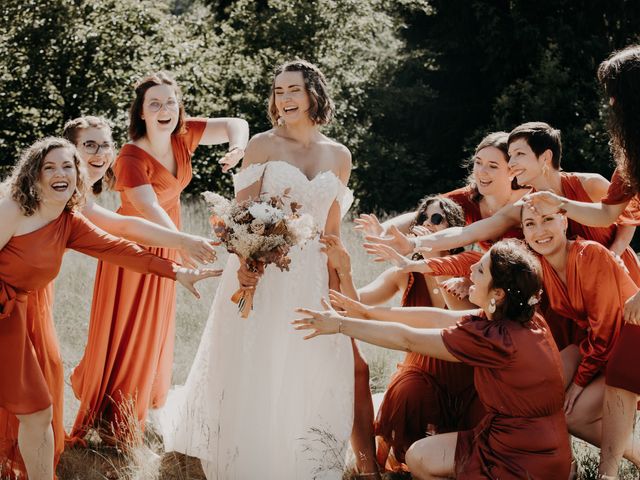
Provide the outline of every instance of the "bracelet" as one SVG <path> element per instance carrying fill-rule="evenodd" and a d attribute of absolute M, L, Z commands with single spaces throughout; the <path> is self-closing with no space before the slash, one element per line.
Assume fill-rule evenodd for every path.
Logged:
<path fill-rule="evenodd" d="M 343 272 L 337 272 L 337 274 L 340 278 L 350 276 L 352 276 L 352 273 L 350 269 L 349 271 Z"/>
<path fill-rule="evenodd" d="M 566 213 L 566 209 L 563 207 L 565 207 L 567 203 L 567 199 L 564 199 L 560 204 L 558 207 L 559 212 L 562 213 Z"/>
<path fill-rule="evenodd" d="M 340 319 L 338 324 L 338 333 L 343 333 L 342 330 L 342 319 Z"/>

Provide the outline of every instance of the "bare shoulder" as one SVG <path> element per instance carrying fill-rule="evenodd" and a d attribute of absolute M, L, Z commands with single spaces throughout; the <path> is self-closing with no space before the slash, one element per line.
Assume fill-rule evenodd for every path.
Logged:
<path fill-rule="evenodd" d="M 273 129 L 267 131 L 256 134 L 250 139 L 245 150 L 245 155 L 242 162 L 242 167 L 243 169 L 253 164 L 265 163 L 270 158 L 270 154 L 273 148 L 274 143 L 278 141 Z"/>
<path fill-rule="evenodd" d="M 9 196 L 0 197 L 0 215 L 2 216 L 3 220 L 2 224 L 7 226 L 11 230 L 15 231 L 19 223 L 24 217 L 19 203 Z"/>
<path fill-rule="evenodd" d="M 339 174 L 340 179 L 346 184 L 348 181 L 352 167 L 352 156 L 350 150 L 342 144 L 323 135 L 323 141 L 322 143 L 323 147 L 330 151 L 332 160 L 334 159 L 334 165 L 333 170 L 340 173 Z"/>
<path fill-rule="evenodd" d="M 609 180 L 608 180 L 601 175 L 596 173 L 581 172 L 576 174 L 576 175 L 582 184 L 585 190 L 594 202 L 599 202 L 602 197 L 605 196 L 610 184 Z"/>

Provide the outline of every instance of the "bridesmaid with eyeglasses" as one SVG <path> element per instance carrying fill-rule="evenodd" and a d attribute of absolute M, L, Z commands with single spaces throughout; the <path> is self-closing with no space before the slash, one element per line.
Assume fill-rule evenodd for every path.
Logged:
<path fill-rule="evenodd" d="M 175 322 L 175 287 L 170 283 L 151 276 L 127 272 L 109 263 L 100 262 L 97 269 L 87 346 L 82 359 L 72 374 L 72 385 L 81 405 L 70 435 L 73 441 L 84 438 L 90 428 L 96 428 L 106 443 L 129 439 L 132 429 L 143 428 L 148 409 L 163 406 L 171 383 Z M 159 72 L 145 77 L 138 82 L 129 115 L 129 136 L 131 141 L 122 147 L 114 166 L 115 180 L 114 189 L 120 192 L 121 204 L 118 214 L 142 218 L 173 231 L 180 230 L 180 194 L 192 177 L 191 157 L 198 145 L 229 144 L 228 152 L 221 161 L 223 173 L 236 165 L 243 156 L 249 135 L 247 122 L 237 118 L 187 118 L 182 103 L 180 90 L 174 79 L 166 73 Z M 176 260 L 180 257 L 174 249 L 151 248 L 151 252 Z M 133 410 L 135 419 L 124 411 L 125 407 Z"/>

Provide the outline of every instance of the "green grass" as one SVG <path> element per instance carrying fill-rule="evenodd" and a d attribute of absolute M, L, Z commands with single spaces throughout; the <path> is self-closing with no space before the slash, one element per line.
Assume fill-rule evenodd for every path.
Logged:
<path fill-rule="evenodd" d="M 145 447 L 134 450 L 127 455 L 113 448 L 100 446 L 99 441 L 91 442 L 89 449 L 66 449 L 57 472 L 61 480 L 102 480 L 106 478 L 119 478 L 133 480 L 163 479 L 182 480 L 201 480 L 205 478 L 197 460 L 174 454 L 166 454 L 157 462 L 149 450 L 162 454 L 161 440 L 151 430 L 145 436 Z M 78 406 L 68 381 L 72 369 L 80 360 L 86 341 L 96 261 L 86 256 L 70 251 L 65 256 L 61 272 L 56 282 L 54 315 L 65 368 L 65 427 L 71 428 Z M 219 279 L 210 279 L 198 284 L 202 299 L 198 301 L 185 289 L 178 287 L 175 354 L 173 380 L 177 384 L 184 383 L 198 346 Z M 344 241 L 351 254 L 356 285 L 361 286 L 375 278 L 387 266 L 371 262 L 362 248 L 359 234 L 353 230 L 351 222 L 345 221 L 342 231 Z M 362 343 L 362 350 L 368 361 L 371 373 L 371 386 L 374 393 L 383 391 L 403 354 Z M 202 202 L 195 200 L 183 204 L 183 231 L 209 236 L 208 216 Z M 574 444 L 580 470 L 579 478 L 586 480 L 597 478 L 598 450 L 577 440 Z M 620 479 L 638 479 L 638 470 L 624 462 Z M 99 202 L 112 209 L 116 204 L 116 198 L 106 194 Z M 222 254 L 216 265 L 224 265 L 227 256 Z M 387 480 L 409 477 L 397 475 L 386 475 Z"/>

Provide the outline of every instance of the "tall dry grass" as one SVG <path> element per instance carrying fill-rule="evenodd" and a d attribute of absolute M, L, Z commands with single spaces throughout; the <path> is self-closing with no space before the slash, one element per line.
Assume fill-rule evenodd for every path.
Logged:
<path fill-rule="evenodd" d="M 61 480 L 102 480 L 106 479 L 151 480 L 201 480 L 205 478 L 197 460 L 176 454 L 163 454 L 161 441 L 151 428 L 145 432 L 143 446 L 114 448 L 101 445 L 98 437 L 89 442 L 89 448 L 66 449 L 57 472 Z M 96 261 L 72 251 L 66 254 L 60 275 L 56 281 L 55 318 L 65 369 L 65 426 L 70 427 L 74 420 L 78 405 L 68 382 L 69 375 L 82 356 L 86 340 Z M 182 288 L 178 288 L 175 355 L 173 374 L 174 383 L 183 384 L 193 360 L 217 285 L 218 279 L 209 279 L 199 285 L 202 298 L 199 302 Z M 350 221 L 344 221 L 342 230 L 344 241 L 352 256 L 355 282 L 359 286 L 364 285 L 379 274 L 386 266 L 371 262 L 361 247 L 360 235 L 354 231 Z M 362 348 L 370 366 L 372 391 L 376 393 L 383 391 L 402 354 L 364 344 Z M 183 204 L 183 230 L 197 234 L 209 236 L 208 216 L 202 202 L 196 199 Z M 598 451 L 582 442 L 574 442 L 579 468 L 579 478 L 586 480 L 596 479 Z M 639 479 L 638 471 L 626 462 L 621 471 L 621 479 Z M 111 209 L 116 206 L 116 198 L 107 194 L 99 201 Z M 406 475 L 387 475 L 386 478 L 411 478 Z M 216 265 L 223 265 L 227 257 L 222 254 Z"/>

